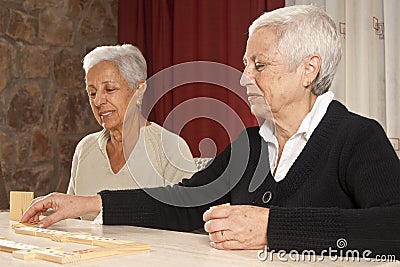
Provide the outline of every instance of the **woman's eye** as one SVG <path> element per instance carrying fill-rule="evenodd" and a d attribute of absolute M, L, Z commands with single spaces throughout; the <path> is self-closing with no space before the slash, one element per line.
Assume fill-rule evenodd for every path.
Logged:
<path fill-rule="evenodd" d="M 258 72 L 259 71 L 263 69 L 265 65 L 261 63 L 255 63 L 255 68 Z"/>
<path fill-rule="evenodd" d="M 88 92 L 88 96 L 92 98 L 94 98 L 96 96 L 96 92 Z"/>
<path fill-rule="evenodd" d="M 109 93 L 111 93 L 115 91 L 115 88 L 106 88 L 106 92 Z"/>

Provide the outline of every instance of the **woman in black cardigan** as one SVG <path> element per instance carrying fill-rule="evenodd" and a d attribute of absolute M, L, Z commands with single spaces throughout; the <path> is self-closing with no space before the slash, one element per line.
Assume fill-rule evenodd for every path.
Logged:
<path fill-rule="evenodd" d="M 333 99 L 333 94 L 328 91 L 341 57 L 341 46 L 334 22 L 323 10 L 310 6 L 292 6 L 266 13 L 256 19 L 250 27 L 246 50 L 243 58 L 245 66 L 241 84 L 246 87 L 252 113 L 266 120 L 261 126 L 247 129 L 202 171 L 172 187 L 118 191 L 102 191 L 97 196 L 75 197 L 59 194 L 53 194 L 36 199 L 21 221 L 38 221 L 43 228 L 60 220 L 88 214 L 98 215 L 102 209 L 103 224 L 123 224 L 183 231 L 189 231 L 203 227 L 209 234 L 212 246 L 218 249 L 255 249 L 267 247 L 271 250 L 299 251 L 310 250 L 322 253 L 329 248 L 340 250 L 357 250 L 361 253 L 372 251 L 367 256 L 382 254 L 400 255 L 400 233 L 398 229 L 400 221 L 400 167 L 399 160 L 380 125 L 374 121 L 349 112 L 343 105 Z M 49 208 L 56 210 L 53 214 L 39 221 L 39 215 Z M 230 206 L 218 206 L 229 202 Z"/>

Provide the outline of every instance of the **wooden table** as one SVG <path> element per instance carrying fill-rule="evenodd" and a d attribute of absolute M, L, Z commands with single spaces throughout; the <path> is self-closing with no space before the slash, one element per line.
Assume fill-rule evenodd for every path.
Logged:
<path fill-rule="evenodd" d="M 236 251 L 223 251 L 210 248 L 208 236 L 206 235 L 159 230 L 128 226 L 111 226 L 95 225 L 88 221 L 74 220 L 65 220 L 54 225 L 49 229 L 72 232 L 86 232 L 98 236 L 102 236 L 145 243 L 150 245 L 150 251 L 133 253 L 106 257 L 99 259 L 89 260 L 63 266 L 178 266 L 190 267 L 205 266 L 209 267 L 220 266 L 307 266 L 311 265 L 318 266 L 322 265 L 329 266 L 400 266 L 399 262 L 393 263 L 376 263 L 362 261 L 358 262 L 333 261 L 326 259 L 322 262 L 295 262 L 290 260 L 283 262 L 276 260 L 272 262 L 266 261 L 260 261 L 258 258 L 258 250 Z M 9 212 L 0 212 L 0 236 L 4 237 L 8 240 L 44 247 L 61 247 L 68 251 L 89 248 L 91 246 L 71 243 L 59 243 L 45 238 L 29 236 L 14 233 L 10 226 L 17 222 L 9 221 Z M 12 257 L 12 254 L 5 252 L 0 252 L 0 266 L 61 266 L 63 265 L 41 260 L 21 260 Z"/>

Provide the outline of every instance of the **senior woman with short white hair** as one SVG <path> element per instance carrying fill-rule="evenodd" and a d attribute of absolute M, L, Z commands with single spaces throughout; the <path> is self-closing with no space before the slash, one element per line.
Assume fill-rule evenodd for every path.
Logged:
<path fill-rule="evenodd" d="M 82 139 L 77 146 L 73 159 L 70 182 L 67 193 L 73 195 L 92 195 L 102 190 L 131 189 L 142 187 L 152 187 L 178 183 L 184 177 L 189 178 L 196 169 L 192 155 L 186 142 L 177 135 L 170 132 L 159 125 L 144 118 L 140 110 L 142 99 L 146 89 L 147 68 L 145 59 L 139 49 L 129 44 L 109 46 L 100 46 L 89 52 L 83 59 L 83 67 L 85 71 L 86 90 L 89 98 L 89 102 L 95 118 L 104 129 L 99 132 L 90 134 Z"/>
<path fill-rule="evenodd" d="M 256 249 L 267 248 L 274 251 L 298 252 L 333 253 L 349 249 L 371 257 L 375 255 L 395 255 L 400 259 L 400 165 L 399 160 L 381 126 L 376 122 L 350 112 L 340 103 L 333 99 L 333 93 L 328 91 L 341 55 L 340 41 L 334 22 L 324 11 L 312 6 L 292 6 L 265 13 L 255 20 L 249 29 L 249 35 L 243 59 L 245 67 L 241 83 L 246 88 L 252 112 L 266 120 L 260 127 L 248 128 L 231 144 L 204 170 L 170 188 L 153 188 L 149 190 L 133 190 L 121 192 L 103 191 L 97 195 L 81 199 L 63 195 L 52 195 L 34 202 L 23 217 L 22 221 L 39 221 L 44 228 L 58 220 L 86 213 L 98 214 L 102 208 L 104 224 L 126 224 L 174 230 L 189 231 L 203 226 L 209 234 L 212 247 L 219 249 Z M 187 204 L 193 197 L 193 189 L 186 194 L 184 188 L 197 188 L 198 194 L 209 198 L 209 202 L 198 205 L 176 207 L 151 198 L 161 192 L 173 199 L 184 199 L 183 204 Z M 45 218 L 38 220 L 41 210 L 57 204 L 60 208 L 58 212 Z M 152 212 L 143 214 L 143 207 Z M 220 206 L 228 201 L 231 205 Z M 212 193 L 220 193 L 218 198 Z"/>

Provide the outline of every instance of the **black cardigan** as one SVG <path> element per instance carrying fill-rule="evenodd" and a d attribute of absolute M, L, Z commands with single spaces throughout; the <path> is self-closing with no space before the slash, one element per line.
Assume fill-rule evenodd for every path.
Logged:
<path fill-rule="evenodd" d="M 399 160 L 380 125 L 374 121 L 349 112 L 344 106 L 335 100 L 329 106 L 327 112 L 283 180 L 277 183 L 270 174 L 267 145 L 258 133 L 259 127 L 248 128 L 240 134 L 239 138 L 218 155 L 206 169 L 197 173 L 190 179 L 185 179 L 173 187 L 100 192 L 103 204 L 103 224 L 122 224 L 182 231 L 189 231 L 203 227 L 202 215 L 209 207 L 223 203 L 255 205 L 270 208 L 267 237 L 269 248 L 277 251 L 281 249 L 288 251 L 293 249 L 299 251 L 312 249 L 318 252 L 330 248 L 337 249 L 337 239 L 344 238 L 347 242 L 347 249 L 370 250 L 374 254 L 393 254 L 400 258 L 400 167 Z"/>

